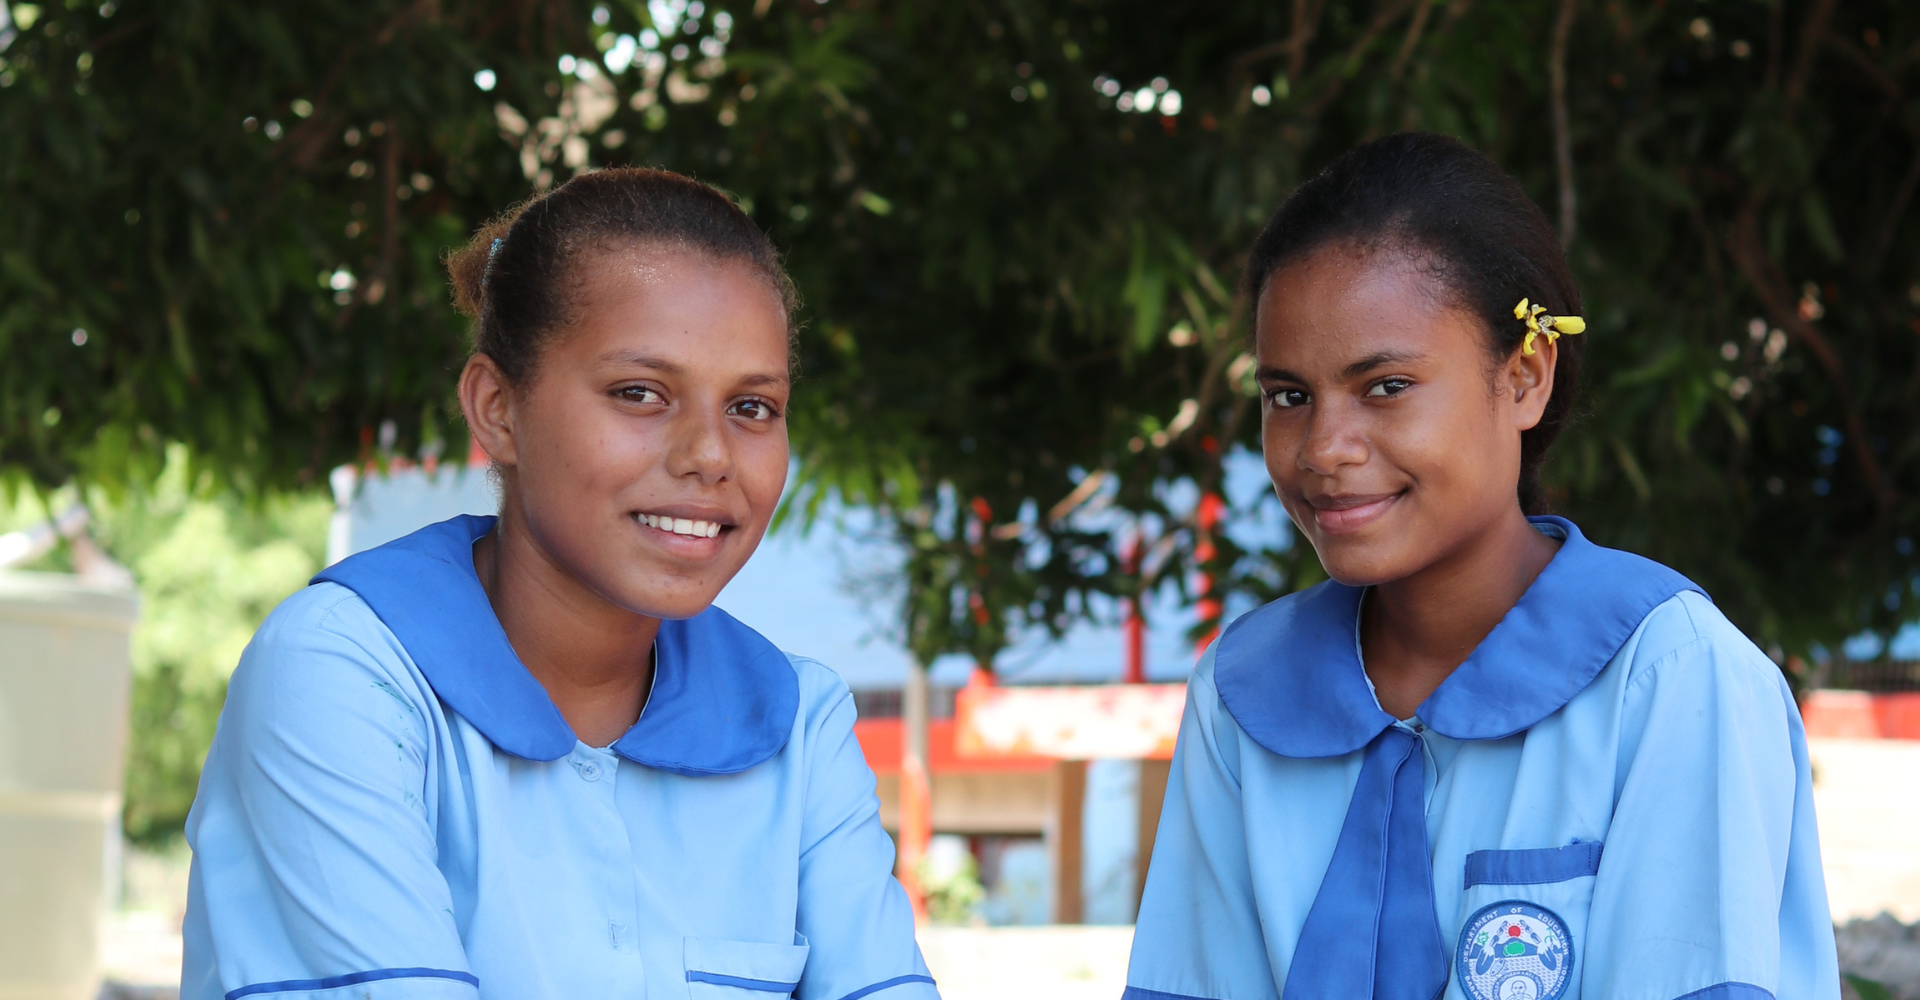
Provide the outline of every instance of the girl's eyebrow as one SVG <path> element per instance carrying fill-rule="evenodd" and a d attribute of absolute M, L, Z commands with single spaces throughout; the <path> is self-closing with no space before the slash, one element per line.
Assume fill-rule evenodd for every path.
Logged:
<path fill-rule="evenodd" d="M 681 374 L 683 370 L 681 366 L 662 357 L 631 351 L 611 351 L 600 356 L 594 360 L 597 367 L 640 367 L 654 369 L 670 374 Z"/>
<path fill-rule="evenodd" d="M 1367 373 L 1381 367 L 1424 360 L 1425 356 L 1419 352 L 1387 350 L 1370 354 L 1346 366 L 1342 371 L 1342 378 L 1350 379 Z"/>
<path fill-rule="evenodd" d="M 677 363 L 658 356 L 630 351 L 613 351 L 601 355 L 595 359 L 595 367 L 637 367 L 650 369 L 669 375 L 680 375 L 685 373 L 684 367 Z M 786 386 L 791 380 L 783 374 L 760 373 L 746 376 L 739 381 L 741 385 L 750 387 L 773 386 Z"/>
<path fill-rule="evenodd" d="M 1341 370 L 1342 379 L 1349 379 L 1363 375 L 1381 367 L 1425 360 L 1425 355 L 1418 352 L 1388 350 L 1367 355 L 1351 363 Z M 1256 371 L 1256 381 L 1263 382 L 1291 381 L 1304 384 L 1307 380 L 1289 370 L 1264 365 Z"/>

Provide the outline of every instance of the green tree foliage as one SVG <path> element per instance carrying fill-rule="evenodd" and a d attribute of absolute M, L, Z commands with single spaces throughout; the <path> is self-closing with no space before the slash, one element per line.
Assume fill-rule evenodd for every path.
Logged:
<path fill-rule="evenodd" d="M 321 565 L 329 503 L 317 497 L 249 506 L 219 495 L 195 497 L 185 481 L 185 462 L 175 461 L 152 491 L 132 502 L 103 506 L 101 538 L 116 550 L 128 552 L 143 600 L 143 620 L 134 637 L 135 677 L 124 824 L 129 838 L 145 844 L 164 840 L 181 830 L 225 694 L 227 679 L 253 633 L 275 605 L 302 586 Z"/>
<path fill-rule="evenodd" d="M 363 451 L 382 421 L 392 419 L 410 447 L 445 437 L 450 380 L 464 357 L 464 328 L 450 308 L 438 256 L 486 216 L 528 193 L 513 150 L 499 140 L 491 111 L 496 97 L 557 86 L 552 51 L 585 39 L 587 11 L 528 4 L 464 5 L 443 12 L 434 2 L 266 4 L 106 2 L 13 4 L 0 78 L 0 200 L 0 463 L 50 484 L 78 475 L 107 482 L 137 481 L 158 474 L 164 442 L 177 441 L 241 487 L 319 484 L 330 465 Z M 472 74 L 490 65 L 500 82 L 492 96 L 475 87 Z"/>
<path fill-rule="evenodd" d="M 1910 210 L 1920 173 L 1920 15 L 1899 3 L 1513 0 L 1171 4 L 1118 0 L 621 2 L 604 5 L 424 2 L 42 6 L 0 55 L 0 129 L 21 139 L 0 150 L 0 463 L 45 482 L 151 474 L 160 441 L 178 440 L 235 483 L 288 486 L 365 452 L 387 420 L 402 452 L 457 434 L 448 398 L 462 343 L 432 262 L 488 213 L 575 170 L 612 163 L 660 163 L 724 185 L 786 246 L 808 304 L 804 383 L 793 418 L 811 503 L 834 493 L 884 510 L 909 555 L 905 624 L 915 653 L 991 656 L 1015 634 L 1094 612 L 1087 597 L 1185 581 L 1198 545 L 1191 504 L 1168 499 L 1217 488 L 1224 454 L 1256 444 L 1239 265 L 1259 223 L 1297 182 L 1354 142 L 1407 127 L 1451 132 L 1511 168 L 1560 223 L 1590 302 L 1590 401 L 1548 470 L 1558 504 L 1599 538 L 1668 560 L 1703 583 L 1742 626 L 1788 653 L 1913 618 L 1920 268 Z M 1223 590 L 1270 597 L 1318 578 L 1310 554 L 1281 542 L 1251 553 L 1219 538 L 1209 568 Z M 1134 529 L 1145 533 L 1145 571 L 1125 571 L 1118 549 Z"/>

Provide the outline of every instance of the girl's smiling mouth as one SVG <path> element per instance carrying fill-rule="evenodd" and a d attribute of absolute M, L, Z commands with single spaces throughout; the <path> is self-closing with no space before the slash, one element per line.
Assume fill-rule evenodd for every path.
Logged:
<path fill-rule="evenodd" d="M 1307 497 L 1316 526 L 1326 534 L 1337 535 L 1356 532 L 1377 520 L 1387 512 L 1404 493 L 1360 494 L 1328 494 Z"/>
<path fill-rule="evenodd" d="M 632 515 L 638 524 L 661 532 L 694 539 L 710 539 L 733 527 L 722 515 L 700 512 L 703 516 L 676 516 L 676 512 L 665 511 L 657 513 L 637 512 Z"/>

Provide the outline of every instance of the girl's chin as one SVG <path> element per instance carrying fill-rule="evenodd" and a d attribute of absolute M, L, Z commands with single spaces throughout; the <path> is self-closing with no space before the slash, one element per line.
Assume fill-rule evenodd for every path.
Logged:
<path fill-rule="evenodd" d="M 712 597 L 702 600 L 699 595 L 666 595 L 655 593 L 634 595 L 629 599 L 618 602 L 625 610 L 640 617 L 673 621 L 690 619 L 712 607 Z"/>
<path fill-rule="evenodd" d="M 685 565 L 675 566 L 660 562 L 620 567 L 612 579 L 603 578 L 605 587 L 595 587 L 614 604 L 633 614 L 664 620 L 683 620 L 697 616 L 708 609 L 740 567 L 707 566 L 690 573 Z"/>
<path fill-rule="evenodd" d="M 1411 575 L 1412 571 L 1397 539 L 1363 540 L 1348 536 L 1315 539 L 1315 550 L 1322 567 L 1333 580 L 1347 586 L 1375 586 L 1392 582 Z"/>

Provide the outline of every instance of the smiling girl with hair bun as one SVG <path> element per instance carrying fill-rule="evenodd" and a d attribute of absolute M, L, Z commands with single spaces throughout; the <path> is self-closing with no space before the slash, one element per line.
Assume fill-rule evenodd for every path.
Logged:
<path fill-rule="evenodd" d="M 868 771 L 851 731 L 856 711 L 845 683 L 818 662 L 788 655 L 710 603 L 760 543 L 786 483 L 793 289 L 768 238 L 720 191 L 662 170 L 617 169 L 584 174 L 489 226 L 449 260 L 458 304 L 475 322 L 475 349 L 458 383 L 466 423 L 500 476 L 500 516 L 448 520 L 328 568 L 271 615 L 241 658 L 187 828 L 193 855 L 182 998 L 495 998 L 523 1000 L 635 997 L 935 1000 Z"/>
<path fill-rule="evenodd" d="M 1821 871 L 1803 727 L 1782 674 L 1692 583 L 1666 566 L 1589 542 L 1572 522 L 1547 514 L 1537 470 L 1571 411 L 1585 329 L 1579 294 L 1546 217 L 1495 163 L 1448 138 L 1408 133 L 1351 150 L 1289 197 L 1256 241 L 1248 262 L 1265 460 L 1278 497 L 1332 579 L 1240 617 L 1202 658 L 1193 677 L 1133 945 L 1126 1000 L 1601 1000 L 1758 1000 L 1838 997 L 1835 947 Z"/>

